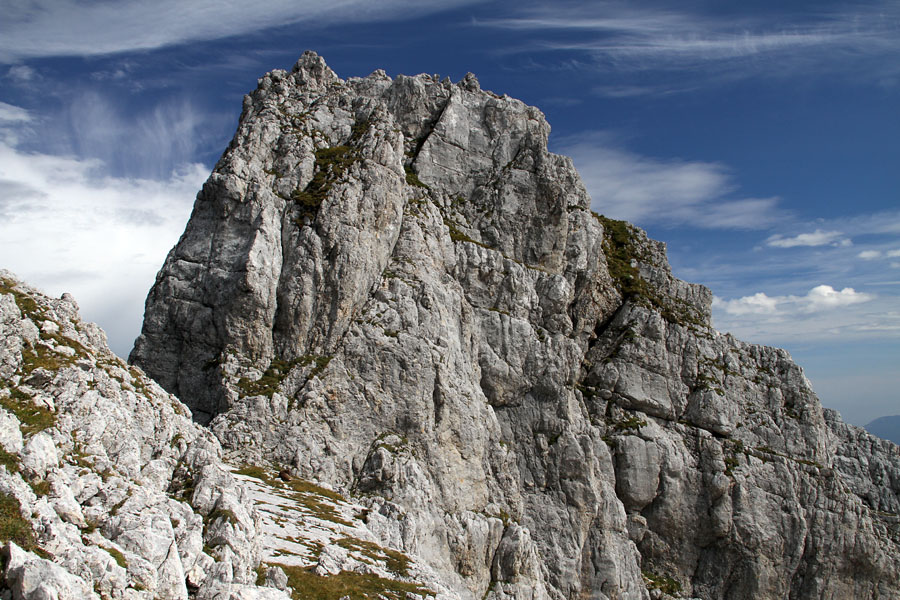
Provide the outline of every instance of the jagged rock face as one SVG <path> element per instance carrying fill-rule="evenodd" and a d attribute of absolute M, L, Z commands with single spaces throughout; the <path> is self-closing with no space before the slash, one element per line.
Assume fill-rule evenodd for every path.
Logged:
<path fill-rule="evenodd" d="M 744 344 L 709 327 L 710 291 L 672 278 L 662 246 L 631 226 L 590 213 L 590 200 L 570 160 L 546 151 L 549 128 L 538 110 L 482 90 L 472 75 L 455 84 L 425 75 L 390 79 L 382 72 L 343 82 L 314 54 L 306 53 L 291 72 L 273 71 L 246 100 L 237 135 L 199 195 L 185 234 L 170 254 L 147 301 L 144 329 L 130 358 L 188 404 L 236 457 L 291 469 L 356 494 L 380 496 L 378 528 L 383 540 L 429 563 L 462 598 L 646 598 L 677 590 L 702 598 L 875 598 L 900 594 L 896 517 L 898 489 L 872 480 L 863 464 L 872 454 L 852 454 L 844 441 L 857 431 L 824 414 L 803 374 L 784 351 Z M 884 471 L 897 475 L 897 454 L 885 446 L 870 445 Z"/>
<path fill-rule="evenodd" d="M 277 590 L 255 588 L 256 568 L 259 561 L 258 517 L 248 496 L 221 461 L 221 447 L 209 431 L 192 423 L 188 409 L 136 368 L 127 365 L 107 348 L 105 334 L 94 324 L 81 321 L 73 298 L 49 299 L 0 270 L 0 472 L 0 536 L 2 563 L 0 590 L 11 592 L 13 600 L 152 599 L 179 600 L 235 597 L 286 600 L 288 596 Z"/>

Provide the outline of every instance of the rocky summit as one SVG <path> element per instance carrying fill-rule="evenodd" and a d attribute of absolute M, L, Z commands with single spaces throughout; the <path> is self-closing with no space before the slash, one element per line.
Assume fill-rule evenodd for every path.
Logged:
<path fill-rule="evenodd" d="M 201 191 L 182 239 L 168 256 L 147 299 L 144 327 L 126 366 L 109 353 L 99 329 L 78 320 L 72 299 L 49 300 L 7 275 L 0 291 L 1 422 L 4 576 L 14 598 L 48 598 L 423 598 L 472 600 L 887 598 L 900 597 L 900 450 L 823 410 L 802 371 L 783 350 L 744 343 L 711 328 L 709 290 L 672 277 L 663 246 L 630 224 L 597 215 L 570 159 L 547 152 L 548 125 L 538 109 L 482 89 L 472 74 L 457 83 L 429 75 L 340 79 L 317 54 L 307 52 L 290 71 L 270 71 L 246 99 L 237 133 Z"/>

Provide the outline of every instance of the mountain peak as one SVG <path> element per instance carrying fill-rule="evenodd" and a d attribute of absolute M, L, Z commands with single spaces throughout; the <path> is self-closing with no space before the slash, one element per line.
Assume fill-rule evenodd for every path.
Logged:
<path fill-rule="evenodd" d="M 742 343 L 710 328 L 710 290 L 672 277 L 663 245 L 629 224 L 591 213 L 588 195 L 570 159 L 547 151 L 549 126 L 539 109 L 481 89 L 473 75 L 455 84 L 431 75 L 339 79 L 315 53 L 304 54 L 292 72 L 272 71 L 247 98 L 236 136 L 200 193 L 184 235 L 168 257 L 147 301 L 144 326 L 131 357 L 210 426 L 230 456 L 256 465 L 282 466 L 377 506 L 379 536 L 427 563 L 460 598 L 644 598 L 677 589 L 700 597 L 815 598 L 853 588 L 862 597 L 898 587 L 897 546 L 881 513 L 900 513 L 898 494 L 867 479 L 862 463 L 897 469 L 897 457 L 875 444 L 865 457 L 852 450 L 861 433 L 824 413 L 807 380 L 785 351 Z M 869 532 L 850 548 L 846 531 Z"/>

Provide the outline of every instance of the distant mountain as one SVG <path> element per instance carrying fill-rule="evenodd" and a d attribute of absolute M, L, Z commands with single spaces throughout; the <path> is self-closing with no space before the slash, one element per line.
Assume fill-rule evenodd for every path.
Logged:
<path fill-rule="evenodd" d="M 874 435 L 893 442 L 900 445 L 900 415 L 886 416 L 875 419 L 866 425 L 865 428 L 868 432 Z"/>

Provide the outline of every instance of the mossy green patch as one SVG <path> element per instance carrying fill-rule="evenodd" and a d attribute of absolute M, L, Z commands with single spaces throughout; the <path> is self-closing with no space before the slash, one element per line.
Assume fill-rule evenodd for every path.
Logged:
<path fill-rule="evenodd" d="M 29 435 L 52 427 L 56 421 L 56 415 L 45 407 L 34 404 L 31 396 L 5 381 L 0 380 L 0 387 L 6 387 L 11 392 L 9 396 L 0 396 L 0 406 L 15 415 L 19 422 L 23 435 Z"/>
<path fill-rule="evenodd" d="M 16 454 L 8 452 L 0 445 L 0 465 L 4 465 L 9 473 L 19 473 L 20 457 Z"/>
<path fill-rule="evenodd" d="M 308 377 L 317 377 L 327 366 L 333 357 L 326 355 L 305 355 L 289 360 L 277 358 L 273 359 L 261 377 L 255 381 L 246 377 L 240 378 L 237 384 L 243 396 L 249 396 L 264 395 L 271 398 L 294 367 L 313 365 Z"/>
<path fill-rule="evenodd" d="M 100 547 L 112 556 L 116 563 L 122 568 L 127 569 L 128 565 L 126 558 L 122 552 L 112 547 L 101 545 Z"/>
<path fill-rule="evenodd" d="M 410 559 L 404 554 L 398 551 L 382 547 L 377 544 L 355 538 L 348 537 L 339 539 L 336 543 L 340 546 L 349 550 L 355 551 L 373 560 L 383 562 L 388 570 L 397 575 L 403 577 L 408 577 L 409 573 Z"/>
<path fill-rule="evenodd" d="M 30 524 L 21 514 L 21 505 L 16 498 L 0 491 L 0 542 L 12 541 L 24 549 L 29 550 L 35 550 L 36 544 L 33 531 Z"/>
<path fill-rule="evenodd" d="M 681 584 L 675 579 L 669 576 L 659 575 L 649 571 L 642 571 L 646 585 L 648 590 L 658 590 L 664 593 L 671 595 L 679 594 L 682 590 Z"/>
<path fill-rule="evenodd" d="M 12 294 L 19 309 L 25 317 L 34 320 L 43 319 L 46 312 L 44 308 L 39 306 L 33 298 L 28 294 L 17 289 L 15 281 L 5 278 L 0 278 L 0 293 L 7 294 Z"/>
<path fill-rule="evenodd" d="M 677 298 L 661 296 L 640 274 L 637 263 L 647 258 L 637 244 L 637 230 L 631 225 L 624 221 L 612 219 L 596 213 L 592 213 L 604 228 L 603 249 L 606 257 L 609 274 L 624 300 L 630 300 L 638 304 L 657 310 L 667 321 L 681 325 L 703 325 L 695 310 L 685 302 Z"/>
<path fill-rule="evenodd" d="M 434 595 L 431 591 L 419 584 L 383 578 L 374 575 L 343 571 L 335 575 L 321 577 L 315 574 L 312 567 L 301 567 L 278 564 L 288 576 L 288 583 L 294 591 L 292 597 L 296 600 L 339 600 L 345 596 L 352 600 L 363 600 L 387 598 L 389 600 L 406 600 L 406 593 L 417 594 L 421 596 Z"/>
<path fill-rule="evenodd" d="M 313 177 L 304 189 L 295 190 L 290 197 L 297 203 L 300 215 L 299 220 L 301 225 L 304 218 L 314 219 L 320 206 L 334 183 L 341 179 L 347 170 L 358 158 L 358 152 L 352 147 L 343 145 L 319 149 L 315 153 L 315 164 Z"/>
<path fill-rule="evenodd" d="M 430 189 L 430 187 L 419 179 L 417 175 L 410 166 L 404 166 L 405 171 L 406 181 L 409 185 L 426 189 Z"/>
<path fill-rule="evenodd" d="M 459 227 L 453 222 L 445 218 L 444 222 L 448 229 L 451 240 L 455 242 L 467 242 L 475 244 L 485 248 L 490 248 L 489 246 L 470 237 L 459 229 Z"/>

